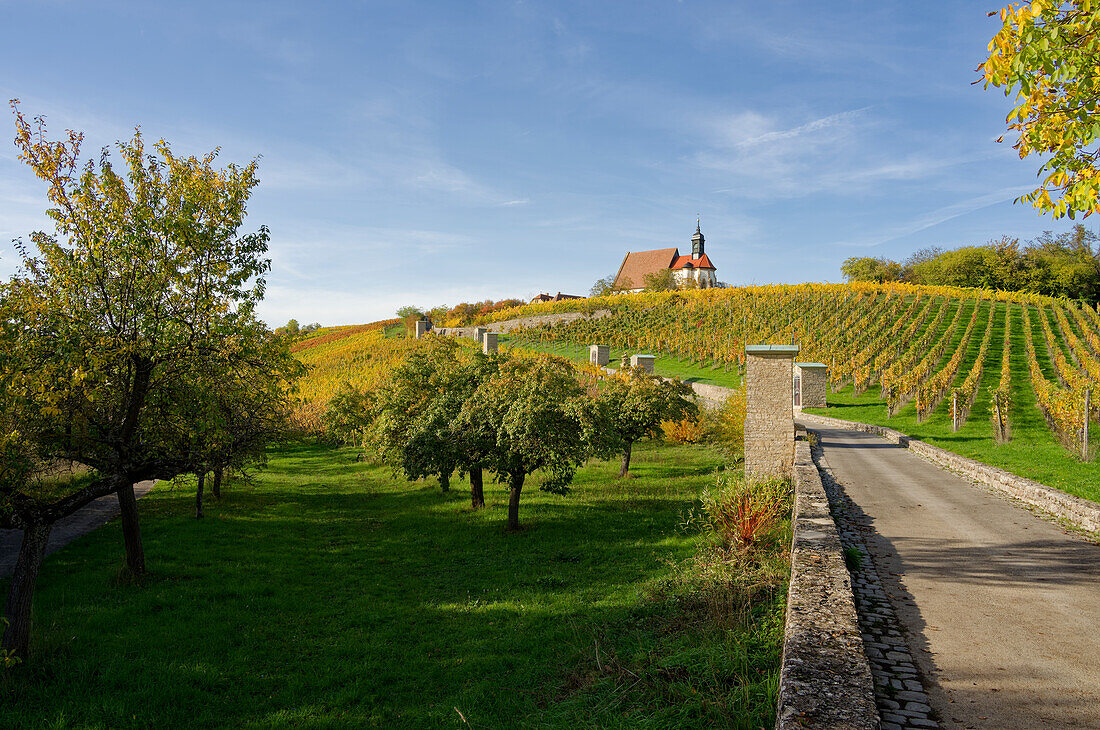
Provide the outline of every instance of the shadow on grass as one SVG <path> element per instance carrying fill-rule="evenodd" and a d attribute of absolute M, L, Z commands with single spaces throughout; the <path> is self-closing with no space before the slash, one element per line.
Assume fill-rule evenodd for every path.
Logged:
<path fill-rule="evenodd" d="M 210 501 L 204 521 L 192 518 L 193 492 L 184 488 L 157 491 L 141 504 L 146 550 L 154 578 L 143 588 L 114 586 L 111 579 L 121 561 L 121 532 L 114 522 L 46 561 L 36 605 L 35 659 L 20 671 L 0 680 L 0 725 L 107 727 L 338 727 L 455 725 L 457 706 L 475 727 L 529 724 L 550 710 L 561 727 L 594 720 L 604 726 L 629 725 L 618 709 L 596 708 L 587 696 L 606 681 L 569 685 L 579 666 L 589 670 L 593 640 L 602 642 L 603 657 L 643 655 L 664 640 L 669 630 L 656 618 L 667 607 L 644 600 L 646 588 L 692 552 L 696 540 L 678 530 L 683 514 L 718 465 L 704 450 L 638 448 L 635 480 L 607 480 L 615 465 L 597 464 L 579 473 L 576 491 L 565 497 L 525 490 L 520 533 L 504 531 L 506 493 L 486 482 L 489 509 L 473 512 L 459 480 L 446 496 L 433 484 L 398 484 L 381 469 L 353 462 L 354 453 L 314 444 L 289 444 L 276 453 L 270 469 L 251 486 L 227 485 L 223 502 Z M 701 725 L 723 719 L 684 698 Z"/>

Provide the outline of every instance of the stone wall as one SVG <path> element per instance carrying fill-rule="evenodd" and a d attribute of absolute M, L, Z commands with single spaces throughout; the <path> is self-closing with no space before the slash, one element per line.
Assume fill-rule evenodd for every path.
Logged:
<path fill-rule="evenodd" d="M 600 319 L 611 314 L 610 310 L 598 310 L 590 315 L 583 312 L 570 312 L 542 315 L 536 315 L 490 323 L 478 326 L 490 332 L 501 334 L 523 327 L 535 327 L 543 325 L 554 325 L 564 322 L 568 322 L 580 319 Z M 432 329 L 436 334 L 463 337 L 474 337 L 476 327 L 456 327 L 452 328 L 440 327 Z"/>
<path fill-rule="evenodd" d="M 894 429 L 817 415 L 804 414 L 803 418 L 811 425 L 815 421 L 831 426 L 877 434 L 930 460 L 976 481 L 1004 492 L 1015 498 L 1039 508 L 1084 530 L 1092 532 L 1100 532 L 1100 505 L 1065 493 L 1037 482 L 959 455 L 910 437 Z"/>
<path fill-rule="evenodd" d="M 793 412 L 793 358 L 797 350 L 795 346 L 753 346 L 746 347 L 746 368 L 745 471 L 747 475 L 770 476 L 775 475 L 786 476 L 790 474 L 793 462 L 794 435 Z"/>
<path fill-rule="evenodd" d="M 689 384 L 703 404 L 709 407 L 715 408 L 719 408 L 723 406 L 731 395 L 738 391 L 727 387 L 691 382 Z"/>
<path fill-rule="evenodd" d="M 848 728 L 854 730 L 872 730 L 879 726 L 870 666 L 865 654 L 849 576 L 838 535 L 820 477 L 806 441 L 797 441 L 793 472 L 795 495 L 793 523 L 792 563 L 779 691 L 777 728 L 784 730 L 799 728 Z"/>

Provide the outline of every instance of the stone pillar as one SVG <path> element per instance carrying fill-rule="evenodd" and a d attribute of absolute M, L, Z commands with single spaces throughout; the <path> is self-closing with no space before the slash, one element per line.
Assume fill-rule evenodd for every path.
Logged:
<path fill-rule="evenodd" d="M 654 373 L 655 361 L 655 357 L 651 355 L 638 354 L 631 356 L 631 367 L 640 367 L 650 374 Z"/>
<path fill-rule="evenodd" d="M 796 406 L 796 410 L 803 408 L 826 408 L 827 365 L 819 363 L 794 363 L 795 373 L 800 377 L 801 401 L 800 406 Z"/>
<path fill-rule="evenodd" d="M 748 345 L 746 349 L 745 471 L 747 476 L 770 476 L 791 477 L 794 458 L 793 388 L 793 360 L 799 349 L 799 345 Z"/>
<path fill-rule="evenodd" d="M 498 351 L 498 334 L 487 332 L 483 334 L 482 342 L 484 354 L 490 354 Z"/>
<path fill-rule="evenodd" d="M 591 345 L 589 348 L 589 361 L 590 363 L 601 367 L 609 364 L 609 347 L 601 345 Z"/>
<path fill-rule="evenodd" d="M 488 328 L 484 327 L 475 327 L 473 330 L 473 337 L 478 343 L 482 342 L 483 335 L 488 332 Z"/>
<path fill-rule="evenodd" d="M 415 337 L 418 339 L 428 332 L 430 327 L 430 322 L 423 320 L 418 320 L 415 324 Z"/>

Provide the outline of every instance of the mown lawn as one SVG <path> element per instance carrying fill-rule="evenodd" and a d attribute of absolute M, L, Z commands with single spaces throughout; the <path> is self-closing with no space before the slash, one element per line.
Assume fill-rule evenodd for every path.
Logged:
<path fill-rule="evenodd" d="M 641 443 L 635 451 L 635 477 L 622 481 L 612 478 L 616 465 L 594 462 L 579 473 L 572 493 L 562 497 L 525 489 L 519 534 L 504 531 L 506 493 L 487 482 L 488 509 L 471 512 L 460 481 L 444 496 L 434 482 L 409 484 L 358 460 L 353 450 L 298 443 L 273 451 L 270 466 L 252 485 L 231 484 L 203 521 L 193 519 L 193 489 L 160 484 L 140 505 L 151 577 L 140 587 L 119 582 L 122 533 L 115 522 L 48 558 L 39 581 L 31 662 L 0 678 L 0 727 L 52 728 L 667 727 L 772 727 L 782 635 L 783 590 L 758 595 L 753 607 L 722 623 L 710 620 L 684 582 L 675 579 L 703 538 L 682 527 L 685 514 L 722 466 L 721 456 L 706 447 Z"/>

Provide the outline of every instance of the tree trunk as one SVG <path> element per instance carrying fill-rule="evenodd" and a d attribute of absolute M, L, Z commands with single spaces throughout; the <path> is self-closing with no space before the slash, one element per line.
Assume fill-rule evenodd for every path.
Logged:
<path fill-rule="evenodd" d="M 632 448 L 632 443 L 628 443 L 623 452 L 620 472 L 619 474 L 619 478 L 624 478 L 629 472 Z"/>
<path fill-rule="evenodd" d="M 439 476 L 439 481 L 442 493 L 447 493 L 450 491 L 450 487 L 449 483 L 450 475 L 449 473 L 441 472 Z"/>
<path fill-rule="evenodd" d="M 15 657 L 26 658 L 29 646 L 31 615 L 33 596 L 36 582 L 45 551 L 51 526 L 49 523 L 35 523 L 29 524 L 25 527 L 17 561 L 11 581 L 5 612 L 8 623 L 3 635 L 2 648 L 13 652 Z"/>
<path fill-rule="evenodd" d="M 212 490 L 212 494 L 216 499 L 220 500 L 221 496 L 221 488 L 223 477 L 224 467 L 219 464 L 213 469 Z"/>
<path fill-rule="evenodd" d="M 203 502 L 205 478 L 205 473 L 199 473 L 197 481 L 197 487 L 195 508 L 196 510 L 196 518 L 200 519 L 204 517 Z"/>
<path fill-rule="evenodd" d="M 525 478 L 525 474 L 520 473 L 511 475 L 509 481 L 510 490 L 508 512 L 508 530 L 514 531 L 519 529 L 519 508 L 520 496 Z"/>
<path fill-rule="evenodd" d="M 471 493 L 471 505 L 473 509 L 483 508 L 485 505 L 483 490 L 483 472 L 481 466 L 471 468 L 469 474 Z"/>
<path fill-rule="evenodd" d="M 139 576 L 146 572 L 144 551 L 141 538 L 135 494 L 131 483 L 127 483 L 124 487 L 120 487 L 117 493 L 119 502 L 126 553 L 127 566 L 132 575 Z"/>

